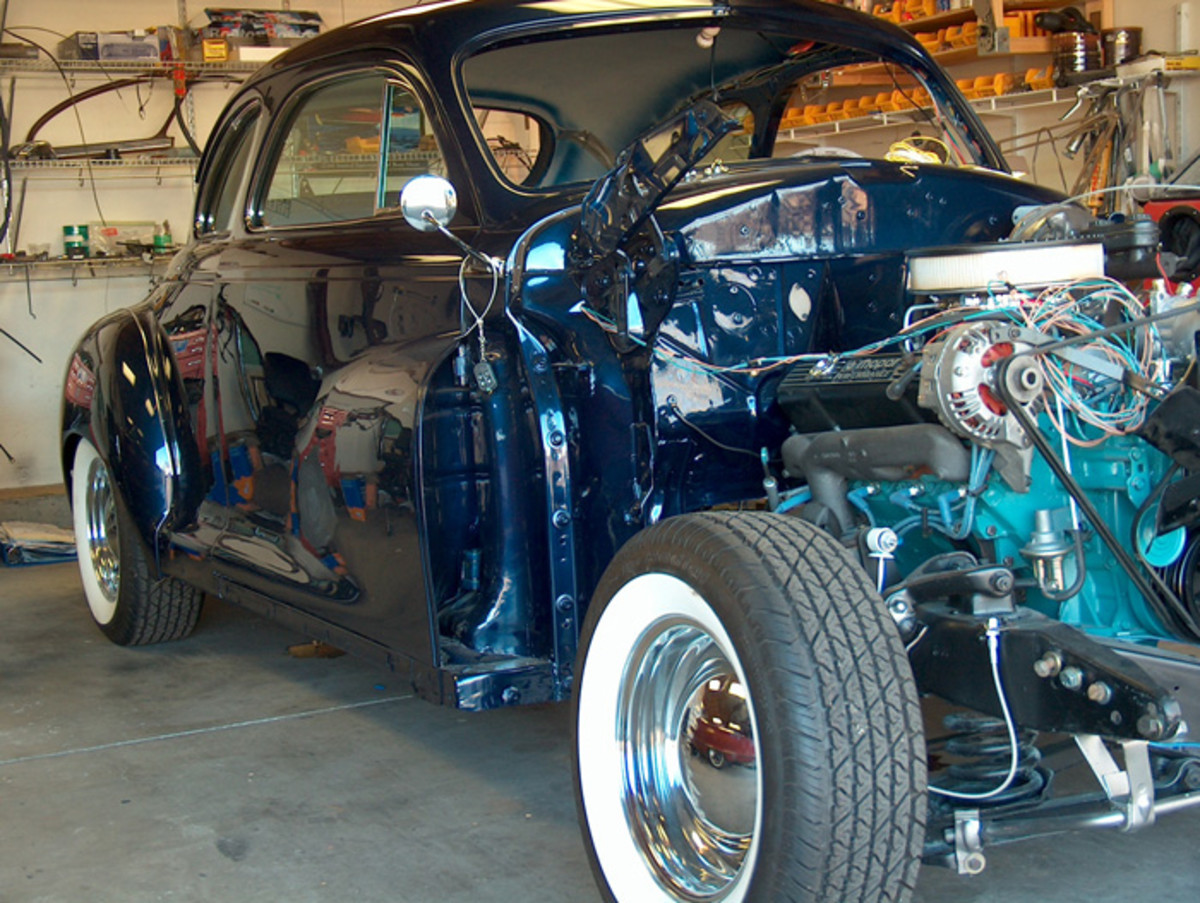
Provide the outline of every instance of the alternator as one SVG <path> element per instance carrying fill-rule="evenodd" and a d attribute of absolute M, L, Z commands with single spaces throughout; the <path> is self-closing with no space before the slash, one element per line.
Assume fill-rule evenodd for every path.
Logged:
<path fill-rule="evenodd" d="M 994 320 L 958 324 L 943 336 L 928 343 L 923 350 L 918 399 L 919 404 L 936 412 L 942 423 L 953 432 L 997 452 L 997 469 L 1015 491 L 1027 491 L 1031 442 L 997 390 L 1001 361 L 1032 348 L 1021 327 Z M 1030 356 L 1022 356 L 1007 368 L 1006 386 L 1012 399 L 1024 406 L 1029 406 L 1041 395 L 1044 383 L 1041 371 Z"/>

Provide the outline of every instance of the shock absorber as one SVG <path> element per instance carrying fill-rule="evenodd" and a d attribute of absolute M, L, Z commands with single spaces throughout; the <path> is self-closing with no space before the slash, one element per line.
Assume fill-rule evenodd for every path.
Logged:
<path fill-rule="evenodd" d="M 946 716 L 942 723 L 951 732 L 944 737 L 931 739 L 929 745 L 931 756 L 934 760 L 950 760 L 945 768 L 932 777 L 940 787 L 965 794 L 982 793 L 1001 784 L 1011 768 L 1011 745 L 1006 725 L 1001 719 L 970 712 L 956 712 Z M 1041 754 L 1035 744 L 1037 733 L 1031 730 L 1018 730 L 1018 761 L 1016 773 L 1010 785 L 1003 791 L 986 799 L 979 800 L 977 806 L 990 808 L 1030 800 L 1039 796 L 1048 784 L 1050 774 L 1041 763 Z"/>

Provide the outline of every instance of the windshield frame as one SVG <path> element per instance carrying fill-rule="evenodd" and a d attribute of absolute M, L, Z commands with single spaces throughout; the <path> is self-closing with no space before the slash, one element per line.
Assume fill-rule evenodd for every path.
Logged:
<path fill-rule="evenodd" d="M 902 30 L 839 7 L 827 7 L 828 13 L 801 6 L 785 6 L 766 9 L 725 8 L 680 9 L 563 17 L 512 25 L 482 33 L 464 43 L 452 57 L 452 77 L 460 109 L 470 111 L 473 106 L 503 106 L 520 111 L 522 103 L 484 91 L 476 93 L 468 88 L 465 70 L 471 60 L 487 53 L 519 45 L 573 40 L 606 34 L 712 28 L 757 32 L 767 40 L 816 43 L 818 50 L 807 64 L 805 57 L 783 58 L 773 68 L 786 69 L 793 84 L 804 74 L 825 68 L 832 62 L 884 62 L 903 68 L 928 90 L 933 102 L 927 114 L 963 138 L 969 158 L 964 165 L 976 165 L 1006 174 L 1011 170 L 979 117 L 946 74 L 918 43 Z M 465 116 L 477 150 L 499 185 L 516 194 L 543 197 L 588 186 L 599 176 L 594 174 L 537 185 L 513 183 L 500 171 L 473 116 Z M 672 111 L 644 124 L 644 131 L 630 135 L 624 146 L 608 148 L 615 155 L 674 113 L 713 93 L 704 90 L 676 98 Z M 737 83 L 739 91 L 720 95 L 721 103 L 753 82 L 764 83 L 771 67 L 765 66 L 726 81 L 717 87 L 728 89 Z M 787 96 L 774 98 L 770 121 L 755 129 L 771 129 L 771 143 Z M 547 111 L 529 102 L 528 112 L 545 120 Z M 750 163 L 770 159 L 760 150 Z M 719 34 L 713 52 L 719 53 Z"/>

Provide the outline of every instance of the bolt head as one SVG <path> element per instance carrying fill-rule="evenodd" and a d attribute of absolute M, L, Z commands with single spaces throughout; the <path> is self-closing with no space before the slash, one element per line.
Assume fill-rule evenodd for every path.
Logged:
<path fill-rule="evenodd" d="M 1086 692 L 1089 700 L 1101 705 L 1106 705 L 1112 700 L 1113 694 L 1113 690 L 1107 683 L 1100 681 L 1096 681 L 1089 685 Z"/>
<path fill-rule="evenodd" d="M 1070 690 L 1078 690 L 1082 687 L 1083 679 L 1083 673 L 1078 667 L 1070 666 L 1062 670 L 1059 676 L 1059 680 L 1064 687 Z"/>
<path fill-rule="evenodd" d="M 1062 669 L 1063 662 L 1061 656 L 1058 652 L 1052 650 L 1046 653 L 1034 663 L 1034 670 L 1038 677 L 1045 679 L 1053 677 L 1059 674 Z"/>
<path fill-rule="evenodd" d="M 1140 716 L 1137 722 L 1137 729 L 1139 734 L 1149 740 L 1156 740 L 1161 738 L 1165 730 L 1165 726 L 1160 718 L 1148 714 Z"/>

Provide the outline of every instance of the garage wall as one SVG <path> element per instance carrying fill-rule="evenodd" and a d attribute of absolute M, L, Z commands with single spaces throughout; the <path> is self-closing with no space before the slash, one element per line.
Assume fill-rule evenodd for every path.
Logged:
<path fill-rule="evenodd" d="M 41 364 L 0 335 L 0 442 L 14 460 L 0 454 L 0 490 L 57 485 L 61 478 L 58 455 L 59 405 L 64 367 L 70 350 L 85 327 L 108 311 L 141 300 L 150 285 L 147 272 L 117 277 L 98 267 L 60 270 L 58 278 L 25 282 L 23 269 L 0 267 L 0 325 L 43 359 Z M 14 197 L 19 197 L 22 181 L 27 181 L 26 200 L 20 228 L 19 248 L 47 247 L 51 255 L 62 254 L 62 225 L 98 222 L 101 210 L 106 222 L 168 221 L 177 242 L 186 238 L 193 208 L 192 167 L 182 166 L 104 172 L 93 167 L 95 195 L 85 167 L 64 170 L 13 169 Z M 180 22 L 177 0 L 119 0 L 115 2 L 83 2 L 79 0 L 9 0 L 7 26 L 12 30 L 54 50 L 61 31 L 134 29 Z M 152 136 L 171 113 L 173 97 L 170 83 L 164 80 L 138 90 L 124 89 L 78 106 L 79 121 L 69 110 L 47 125 L 37 136 L 58 145 L 82 143 L 80 127 L 88 143 Z M 30 125 L 48 108 L 68 96 L 57 72 L 19 75 L 12 110 L 14 144 L 23 140 Z M 387 0 L 292 0 L 291 8 L 318 11 L 329 28 L 410 3 Z M 199 139 L 207 134 L 233 90 L 233 85 L 207 84 L 194 89 L 194 118 Z M 203 24 L 205 6 L 236 5 L 190 0 L 186 6 L 189 24 Z M 76 93 L 98 83 L 103 77 L 79 75 L 72 88 Z M 280 0 L 254 0 L 246 5 L 262 8 L 284 8 Z M 2 76 L 0 86 L 7 106 L 10 77 Z M 176 148 L 187 145 L 172 123 Z"/>
<path fill-rule="evenodd" d="M 1142 50 L 1157 50 L 1168 53 L 1200 48 L 1200 0 L 1114 0 L 1114 25 L 1137 24 L 1143 28 Z M 1195 115 L 1200 98 L 1200 77 L 1176 83 L 1179 98 L 1174 113 L 1179 116 L 1182 145 L 1186 152 L 1200 147 L 1200 118 Z"/>

